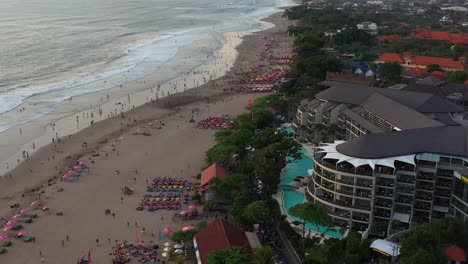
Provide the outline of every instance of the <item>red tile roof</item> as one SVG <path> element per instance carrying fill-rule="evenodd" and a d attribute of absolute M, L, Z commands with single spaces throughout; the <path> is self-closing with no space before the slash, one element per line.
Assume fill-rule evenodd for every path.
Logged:
<path fill-rule="evenodd" d="M 207 263 L 206 257 L 210 252 L 223 249 L 234 246 L 243 246 L 250 250 L 250 245 L 245 232 L 222 219 L 217 219 L 206 227 L 206 228 L 197 233 L 194 238 L 196 242 L 199 255 L 202 263 Z"/>
<path fill-rule="evenodd" d="M 376 36 L 375 39 L 379 42 L 389 41 L 390 42 L 398 40 L 401 38 L 399 35 L 378 35 L 380 36 Z"/>
<path fill-rule="evenodd" d="M 468 43 L 468 34 L 464 33 L 460 33 L 456 34 L 447 32 L 438 31 L 426 30 L 422 30 L 414 36 L 414 37 L 418 39 L 435 40 L 444 41 L 455 44 L 463 44 L 467 45 Z"/>
<path fill-rule="evenodd" d="M 451 245 L 443 248 L 442 250 L 449 260 L 456 261 L 465 262 L 466 260 L 466 255 L 465 251 L 456 245 Z"/>
<path fill-rule="evenodd" d="M 449 58 L 438 57 L 424 56 L 414 56 L 413 59 L 412 63 L 418 65 L 425 65 L 436 64 L 443 68 L 462 69 L 466 68 L 465 67 L 462 63 L 453 60 Z"/>
<path fill-rule="evenodd" d="M 445 77 L 445 74 L 443 72 L 437 70 L 430 73 L 434 75 L 436 76 L 441 77 L 443 77 L 441 78 Z"/>
<path fill-rule="evenodd" d="M 201 176 L 200 191 L 205 191 L 208 189 L 208 185 L 209 181 L 215 177 L 222 179 L 223 179 L 231 174 L 223 167 L 217 163 L 215 162 L 207 168 L 201 173 Z"/>
<path fill-rule="evenodd" d="M 389 62 L 397 62 L 401 64 L 403 63 L 403 61 L 400 55 L 396 53 L 384 53 L 376 59 L 376 61 Z"/>

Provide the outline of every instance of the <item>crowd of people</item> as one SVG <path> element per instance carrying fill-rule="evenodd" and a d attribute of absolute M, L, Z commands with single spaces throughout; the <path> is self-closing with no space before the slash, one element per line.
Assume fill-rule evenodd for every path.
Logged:
<path fill-rule="evenodd" d="M 171 210 L 177 210 L 182 208 L 182 204 L 188 204 L 190 198 L 188 193 L 183 194 L 185 191 L 189 193 L 192 188 L 192 183 L 187 180 L 170 177 L 166 177 L 162 178 L 158 177 L 153 180 L 147 187 L 147 191 L 148 193 L 144 195 L 136 209 L 140 211 L 147 209 L 149 211 L 154 211 L 162 209 Z"/>
<path fill-rule="evenodd" d="M 199 121 L 199 122 L 196 127 L 197 128 L 209 129 L 226 130 L 232 129 L 233 123 L 231 119 L 228 115 L 221 115 L 223 116 L 209 117 L 206 119 Z"/>
<path fill-rule="evenodd" d="M 115 241 L 116 245 L 112 247 L 113 251 L 109 254 L 112 255 L 112 264 L 123 264 L 129 262 L 133 258 L 138 259 L 138 262 L 143 263 L 160 261 L 157 251 L 159 247 L 157 244 L 152 243 L 145 245 L 138 244 L 136 245 L 123 240 L 123 242 Z"/>

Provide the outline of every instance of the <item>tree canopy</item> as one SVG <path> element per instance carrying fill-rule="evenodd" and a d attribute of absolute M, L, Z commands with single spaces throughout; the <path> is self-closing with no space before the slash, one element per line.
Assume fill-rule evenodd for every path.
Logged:
<path fill-rule="evenodd" d="M 207 263 L 210 264 L 244 264 L 249 263 L 250 257 L 244 247 L 232 247 L 225 249 L 221 250 L 217 250 L 210 252 L 207 256 Z"/>

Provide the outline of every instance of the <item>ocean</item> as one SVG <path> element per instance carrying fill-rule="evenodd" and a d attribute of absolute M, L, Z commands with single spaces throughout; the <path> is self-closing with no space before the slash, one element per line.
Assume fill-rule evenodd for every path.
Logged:
<path fill-rule="evenodd" d="M 2 0 L 0 7 L 0 133 L 19 125 L 33 121 L 53 111 L 63 102 L 80 95 L 115 89 L 127 83 L 156 72 L 168 62 L 175 58 L 180 49 L 203 39 L 209 38 L 219 42 L 218 48 L 223 43 L 223 33 L 244 30 L 252 30 L 259 26 L 258 18 L 274 13 L 277 8 L 292 4 L 286 0 L 111 0 Z M 197 53 L 192 59 L 194 65 L 187 65 L 187 70 L 210 59 L 211 50 Z M 17 115 L 23 109 L 34 109 Z"/>

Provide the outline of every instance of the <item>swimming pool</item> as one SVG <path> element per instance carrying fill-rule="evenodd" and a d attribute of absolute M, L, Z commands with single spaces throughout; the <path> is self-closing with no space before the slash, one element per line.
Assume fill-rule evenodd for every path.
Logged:
<path fill-rule="evenodd" d="M 313 168 L 313 160 L 305 155 L 305 149 L 301 147 L 301 159 L 288 164 L 284 171 L 284 177 L 281 179 L 280 184 L 283 185 L 287 185 L 291 183 L 297 176 L 308 176 L 308 170 Z M 287 157 L 288 162 L 289 161 L 293 160 L 292 159 L 291 157 Z"/>
<path fill-rule="evenodd" d="M 301 147 L 301 159 L 294 162 L 288 164 L 284 171 L 284 177 L 280 180 L 280 185 L 287 185 L 291 183 L 297 176 L 308 176 L 307 170 L 312 169 L 314 164 L 313 165 L 313 160 L 305 155 L 305 149 Z M 286 214 L 290 208 L 298 204 L 306 202 L 305 194 L 292 189 L 285 188 L 281 188 L 283 195 L 283 203 Z M 344 236 L 339 229 L 326 231 L 326 227 L 318 226 L 311 224 L 306 224 L 306 228 L 310 229 L 316 232 L 323 233 L 327 236 L 337 238 L 341 238 Z M 302 221 L 298 218 L 288 214 L 290 218 L 297 221 Z M 288 158 L 290 161 L 291 159 L 289 156 Z"/>

